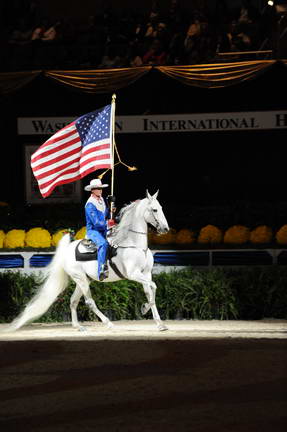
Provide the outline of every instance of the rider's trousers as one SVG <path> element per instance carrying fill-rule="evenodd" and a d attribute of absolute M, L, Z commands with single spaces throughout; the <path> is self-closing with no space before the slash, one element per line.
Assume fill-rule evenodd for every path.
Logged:
<path fill-rule="evenodd" d="M 104 235 L 105 234 L 98 231 L 93 230 L 89 231 L 88 229 L 87 233 L 87 237 L 93 241 L 97 246 L 98 250 L 98 277 L 99 279 L 100 272 L 103 264 L 105 264 L 106 260 L 107 253 L 108 247 L 108 243 Z"/>

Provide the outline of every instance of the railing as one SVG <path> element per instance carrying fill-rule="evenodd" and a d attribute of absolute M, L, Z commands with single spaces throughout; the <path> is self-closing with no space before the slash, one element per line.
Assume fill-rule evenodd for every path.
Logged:
<path fill-rule="evenodd" d="M 274 54 L 273 50 L 253 50 L 249 51 L 241 51 L 221 52 L 217 52 L 216 55 L 215 60 L 233 62 L 234 60 L 238 61 L 239 59 L 243 61 L 247 55 L 249 59 L 253 59 L 256 60 L 261 59 L 265 59 L 269 58 L 270 59 L 274 58 Z"/>
<path fill-rule="evenodd" d="M 172 250 L 152 250 L 154 258 L 154 273 L 171 270 L 188 266 L 198 267 L 227 266 L 253 266 L 258 265 L 262 266 L 275 265 L 287 265 L 287 249 L 227 249 L 229 250 L 217 249 L 183 250 Z M 51 261 L 54 254 L 53 252 L 4 252 L 0 254 L 0 271 L 20 271 L 28 274 L 44 270 Z"/>

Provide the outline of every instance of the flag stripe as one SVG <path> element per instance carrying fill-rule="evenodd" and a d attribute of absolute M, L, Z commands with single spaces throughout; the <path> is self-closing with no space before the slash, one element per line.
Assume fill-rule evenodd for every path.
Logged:
<path fill-rule="evenodd" d="M 94 151 L 94 149 L 97 149 L 99 151 L 105 150 L 107 152 L 105 153 L 110 153 L 110 146 L 109 142 L 105 142 L 107 143 L 101 144 L 93 143 L 88 145 L 84 147 L 82 151 L 82 155 L 85 154 L 89 153 L 90 151 Z"/>
<path fill-rule="evenodd" d="M 32 158 L 31 161 L 31 165 L 32 167 L 36 166 L 39 161 L 42 162 L 40 161 L 50 160 L 53 156 L 54 155 L 60 154 L 64 154 L 66 149 L 70 147 L 77 147 L 75 146 L 81 147 L 81 142 L 79 138 L 79 136 L 77 136 L 70 141 L 57 145 L 53 145 L 53 148 L 48 150 L 37 156 Z"/>
<path fill-rule="evenodd" d="M 41 173 L 34 174 L 39 183 L 41 183 L 41 180 L 47 178 L 54 178 L 58 176 L 59 174 L 59 170 L 52 169 L 48 171 L 47 170 Z M 69 167 L 75 166 L 79 166 L 79 157 L 76 157 L 76 158 L 69 160 L 64 164 L 61 165 L 61 172 L 64 172 L 65 169 Z"/>
<path fill-rule="evenodd" d="M 104 167 L 111 161 L 110 146 L 109 144 L 103 144 L 99 146 L 95 145 L 95 143 L 92 143 L 84 148 L 82 152 L 81 161 L 80 172 L 83 177 L 85 172 L 93 167 L 97 169 L 101 169 L 105 165 Z"/>
<path fill-rule="evenodd" d="M 78 170 L 78 166 L 76 165 L 71 165 L 73 166 L 69 166 L 65 171 L 64 169 L 60 176 L 54 177 L 48 177 L 40 181 L 39 183 L 41 187 L 41 189 L 45 189 L 50 187 L 56 183 L 62 178 L 69 178 L 66 176 L 70 176 L 68 177 L 72 178 L 80 176 L 80 174 Z"/>
<path fill-rule="evenodd" d="M 94 165 L 96 165 L 101 164 L 105 162 L 105 163 L 109 161 L 109 159 L 108 155 L 104 154 L 102 155 L 92 155 L 87 159 L 83 162 L 82 160 L 81 164 L 81 168 L 86 166 L 88 164 L 94 163 Z"/>
<path fill-rule="evenodd" d="M 50 138 L 32 155 L 31 159 L 33 160 L 38 157 L 36 156 L 41 156 L 42 154 L 51 150 L 52 151 L 56 148 L 58 148 L 61 144 L 61 143 L 65 144 L 65 143 L 70 141 L 74 137 L 79 137 L 79 135 L 77 131 L 75 126 L 73 126 L 73 130 L 72 130 L 68 133 L 63 134 L 57 138 L 56 139 L 54 134 L 51 138 Z"/>
<path fill-rule="evenodd" d="M 101 150 L 99 151 L 96 149 L 91 148 L 88 153 L 83 154 L 83 152 L 82 151 L 81 160 L 81 164 L 86 163 L 84 162 L 90 158 L 97 156 L 102 157 L 103 155 L 108 158 L 110 158 L 110 153 L 105 150 Z"/>
<path fill-rule="evenodd" d="M 61 147 L 47 153 L 43 154 L 44 155 L 31 163 L 32 168 L 37 168 L 37 166 L 44 164 L 47 162 L 51 161 L 58 158 L 64 157 L 66 153 L 76 148 L 79 152 L 81 149 L 81 143 L 79 139 L 76 139 L 78 140 L 73 141 L 68 144 L 64 144 L 66 145 Z"/>
<path fill-rule="evenodd" d="M 82 178 L 91 173 L 95 171 L 95 166 L 93 163 L 92 166 L 88 167 L 83 171 L 81 173 L 80 177 Z M 104 169 L 111 168 L 111 164 L 109 163 L 104 163 L 102 164 L 97 166 L 96 169 Z"/>
<path fill-rule="evenodd" d="M 59 169 L 66 161 L 75 159 L 76 157 L 80 158 L 81 153 L 80 149 L 82 148 L 78 145 L 76 148 L 66 152 L 65 154 L 60 155 L 56 157 L 51 160 L 46 160 L 42 163 L 35 167 L 34 168 L 34 174 L 36 177 L 38 173 L 42 173 L 46 171 L 48 171 L 52 169 Z"/>
<path fill-rule="evenodd" d="M 48 197 L 55 188 L 56 186 L 69 183 L 78 180 L 82 178 L 80 177 L 82 176 L 73 174 L 74 175 L 68 175 L 68 174 L 60 177 L 54 182 L 47 187 L 46 188 L 42 187 L 41 188 L 41 192 L 43 197 Z"/>

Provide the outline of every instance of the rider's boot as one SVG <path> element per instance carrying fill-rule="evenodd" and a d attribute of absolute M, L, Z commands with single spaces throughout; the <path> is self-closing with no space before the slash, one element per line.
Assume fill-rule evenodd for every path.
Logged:
<path fill-rule="evenodd" d="M 107 263 L 103 264 L 102 264 L 99 276 L 99 280 L 102 281 L 107 278 L 108 278 L 109 274 L 108 267 Z"/>

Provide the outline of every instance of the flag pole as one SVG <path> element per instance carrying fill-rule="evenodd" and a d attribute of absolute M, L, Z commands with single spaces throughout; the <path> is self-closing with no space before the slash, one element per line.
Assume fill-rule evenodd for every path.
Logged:
<path fill-rule="evenodd" d="M 111 184 L 111 192 L 110 211 L 111 209 L 110 219 L 113 219 L 114 198 L 114 166 L 115 142 L 115 106 L 116 94 L 113 94 L 112 97 L 111 111 L 112 119 L 112 165 Z"/>

